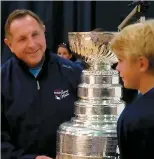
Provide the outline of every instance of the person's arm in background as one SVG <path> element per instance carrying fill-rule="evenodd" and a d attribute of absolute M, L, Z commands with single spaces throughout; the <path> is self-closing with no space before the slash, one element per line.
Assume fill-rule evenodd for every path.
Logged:
<path fill-rule="evenodd" d="M 83 60 L 77 59 L 74 63 L 82 70 L 86 69 L 87 67 L 86 61 L 85 63 Z"/>

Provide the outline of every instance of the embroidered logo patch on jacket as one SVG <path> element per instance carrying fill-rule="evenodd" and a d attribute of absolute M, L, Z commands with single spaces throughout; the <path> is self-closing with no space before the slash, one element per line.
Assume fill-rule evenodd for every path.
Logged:
<path fill-rule="evenodd" d="M 69 97 L 69 90 L 65 90 L 58 89 L 54 90 L 55 99 L 60 100 L 61 100 L 67 97 L 68 95 Z"/>

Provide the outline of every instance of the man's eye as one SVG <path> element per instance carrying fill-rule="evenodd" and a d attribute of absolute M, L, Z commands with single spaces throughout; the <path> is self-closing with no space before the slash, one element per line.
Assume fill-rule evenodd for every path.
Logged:
<path fill-rule="evenodd" d="M 33 33 L 32 37 L 33 36 L 37 36 L 39 34 L 37 33 Z"/>
<path fill-rule="evenodd" d="M 19 41 L 20 42 L 24 41 L 26 39 L 24 38 L 20 38 Z"/>

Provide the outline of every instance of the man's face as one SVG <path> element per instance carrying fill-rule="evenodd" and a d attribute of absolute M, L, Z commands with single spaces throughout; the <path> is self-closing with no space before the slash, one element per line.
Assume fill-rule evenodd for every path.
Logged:
<path fill-rule="evenodd" d="M 46 43 L 45 36 L 44 31 L 45 33 L 45 26 L 41 26 L 34 18 L 28 15 L 27 16 L 17 19 L 11 22 L 10 29 L 11 37 L 10 35 L 9 39 L 5 39 L 5 43 L 8 45 L 11 50 L 17 57 L 23 61 L 30 67 L 36 67 L 41 61 L 45 53 L 46 47 Z"/>
<path fill-rule="evenodd" d="M 72 56 L 67 49 L 63 47 L 59 47 L 57 52 L 59 53 L 57 54 L 63 58 L 68 59 L 70 59 Z"/>
<path fill-rule="evenodd" d="M 130 60 L 126 58 L 118 57 L 119 61 L 117 66 L 116 69 L 118 72 L 119 70 L 120 76 L 122 79 L 124 83 L 124 87 L 126 88 L 133 89 L 137 89 L 139 88 L 140 78 L 140 66 L 139 62 L 136 61 L 136 62 Z"/>

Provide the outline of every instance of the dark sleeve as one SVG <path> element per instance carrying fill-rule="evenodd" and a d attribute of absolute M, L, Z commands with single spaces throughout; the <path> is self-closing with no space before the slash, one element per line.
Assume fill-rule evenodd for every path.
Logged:
<path fill-rule="evenodd" d="M 1 131 L 1 155 L 2 159 L 35 159 L 37 155 L 33 154 L 30 154 L 24 155 L 24 149 L 18 149 L 12 144 L 11 143 L 11 137 L 9 131 L 9 125 L 6 117 L 4 111 L 4 98 L 1 92 L 1 109 L 2 107 L 1 114 L 1 120 L 2 118 L 1 124 L 2 122 Z"/>
<path fill-rule="evenodd" d="M 74 68 L 71 74 L 72 77 L 71 78 L 74 89 L 77 89 L 79 84 L 81 83 L 81 81 L 82 69 L 81 69 L 77 66 L 75 67 Z"/>
<path fill-rule="evenodd" d="M 127 142 L 129 151 L 130 151 L 130 157 L 134 159 L 153 159 L 154 157 L 154 120 L 150 120 L 150 116 L 148 120 L 140 121 L 140 123 L 136 124 L 135 123 L 136 127 L 128 130 L 125 138 Z"/>
<path fill-rule="evenodd" d="M 82 70 L 87 69 L 89 67 L 87 65 L 89 64 L 86 64 L 86 62 L 82 60 L 76 60 L 74 63 Z"/>

